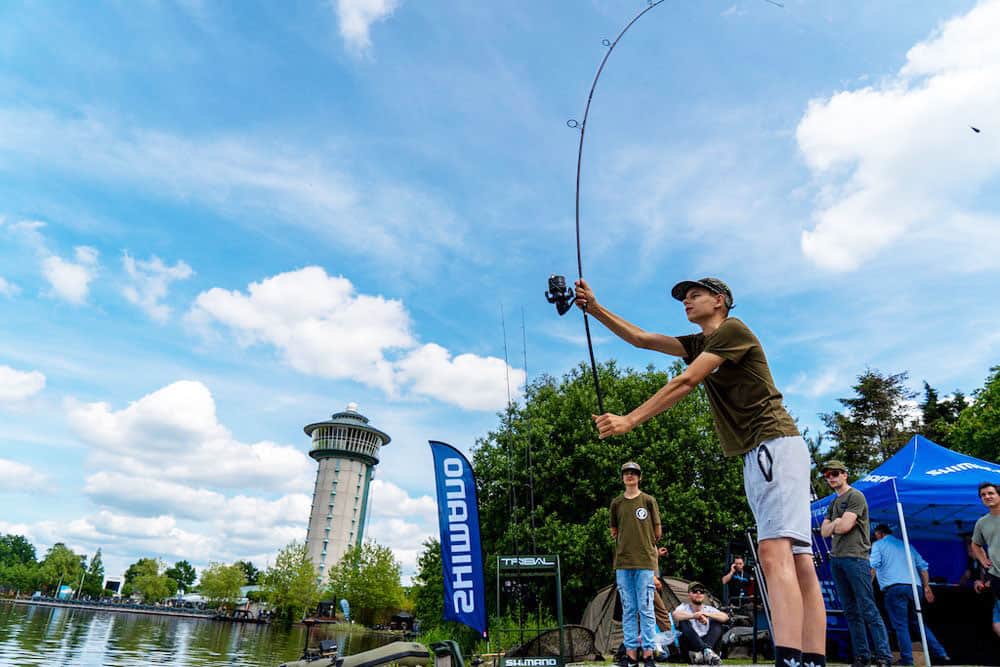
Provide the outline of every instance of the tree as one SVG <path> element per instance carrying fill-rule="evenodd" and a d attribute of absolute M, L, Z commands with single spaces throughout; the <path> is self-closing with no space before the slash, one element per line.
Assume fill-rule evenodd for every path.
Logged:
<path fill-rule="evenodd" d="M 172 579 L 161 573 L 165 564 L 156 559 L 148 558 L 142 558 L 129 567 L 125 575 L 125 587 L 127 591 L 125 595 L 136 593 L 147 603 L 159 602 L 175 594 L 177 590 L 177 583 Z"/>
<path fill-rule="evenodd" d="M 414 579 L 414 589 L 413 596 L 415 603 L 414 615 L 427 627 L 432 627 L 438 625 L 442 619 L 444 588 L 440 542 L 436 539 L 428 539 L 423 542 L 423 550 L 418 558 L 417 567 L 417 573 Z"/>
<path fill-rule="evenodd" d="M 48 550 L 39 567 L 41 584 L 52 588 L 57 595 L 59 585 L 67 585 L 74 587 L 78 584 L 84 571 L 84 556 L 76 554 L 61 542 L 55 544 Z"/>
<path fill-rule="evenodd" d="M 968 402 L 962 392 L 956 390 L 950 400 L 940 400 L 938 392 L 925 381 L 924 386 L 924 400 L 919 404 L 922 418 L 922 435 L 936 443 L 943 444 L 947 442 L 949 432 L 963 410 L 968 406 Z"/>
<path fill-rule="evenodd" d="M 94 598 L 98 598 L 103 595 L 104 571 L 101 548 L 98 548 L 87 569 L 81 589 L 81 594 Z"/>
<path fill-rule="evenodd" d="M 23 535 L 8 534 L 0 536 L 0 565 L 13 565 L 17 563 L 32 565 L 36 564 L 36 553 L 35 548 Z"/>
<path fill-rule="evenodd" d="M 199 592 L 211 602 L 221 606 L 234 607 L 237 600 L 240 596 L 240 588 L 246 584 L 246 578 L 245 571 L 240 562 L 229 565 L 218 563 L 212 563 L 202 571 L 199 586 Z"/>
<path fill-rule="evenodd" d="M 837 399 L 846 409 L 842 412 L 825 413 L 820 416 L 834 445 L 828 458 L 836 458 L 843 461 L 852 475 L 863 474 L 875 468 L 899 450 L 915 432 L 919 425 L 912 414 L 911 401 L 917 394 L 906 387 L 908 372 L 885 375 L 874 369 L 868 369 L 858 377 L 858 382 L 853 386 L 855 397 Z"/>
<path fill-rule="evenodd" d="M 249 585 L 256 585 L 259 583 L 260 571 L 249 561 L 238 560 L 235 564 L 241 566 L 245 572 L 246 584 Z"/>
<path fill-rule="evenodd" d="M 954 449 L 991 462 L 1000 462 L 1000 365 L 991 368 L 983 387 L 974 392 L 971 403 L 963 410 L 949 431 L 946 441 L 948 445 Z"/>
<path fill-rule="evenodd" d="M 559 381 L 545 376 L 528 385 L 526 402 L 501 415 L 500 426 L 477 443 L 473 458 L 477 479 L 483 549 L 488 556 L 519 553 L 559 553 L 562 560 L 564 608 L 582 610 L 596 591 L 614 580 L 611 565 L 613 546 L 608 529 L 610 501 L 623 490 L 619 466 L 630 459 L 639 462 L 643 469 L 641 488 L 658 499 L 670 556 L 660 563 L 665 572 L 703 581 L 717 581 L 722 573 L 728 542 L 743 538 L 744 531 L 754 525 L 743 492 L 741 459 L 723 457 L 704 390 L 692 392 L 670 410 L 625 435 L 599 441 L 590 418 L 596 407 L 589 366 L 580 365 Z M 622 370 L 612 361 L 598 368 L 607 411 L 623 414 L 643 403 L 683 368 L 678 362 L 667 373 L 648 366 L 644 371 Z M 488 572 L 494 567 L 491 557 L 486 558 Z M 533 493 L 534 513 L 528 508 Z"/>
<path fill-rule="evenodd" d="M 164 574 L 174 580 L 177 584 L 179 589 L 186 592 L 192 588 L 197 577 L 195 568 L 186 560 L 180 560 L 175 563 L 174 566 L 165 570 Z"/>
<path fill-rule="evenodd" d="M 361 545 L 352 546 L 329 572 L 329 583 L 326 593 L 334 599 L 347 599 L 351 606 L 352 616 L 365 625 L 388 621 L 392 614 L 398 611 L 404 597 L 401 582 L 401 567 L 394 557 L 391 549 L 371 541 L 367 541 Z"/>
<path fill-rule="evenodd" d="M 315 566 L 309 557 L 305 544 L 293 541 L 281 550 L 276 557 L 275 564 L 266 570 L 262 579 L 262 588 L 276 615 L 296 622 L 306 613 L 315 609 L 320 597 L 320 593 Z"/>

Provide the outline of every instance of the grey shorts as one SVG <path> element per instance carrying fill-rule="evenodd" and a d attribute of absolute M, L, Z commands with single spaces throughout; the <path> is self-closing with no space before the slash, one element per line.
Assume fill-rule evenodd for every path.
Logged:
<path fill-rule="evenodd" d="M 758 531 L 758 541 L 777 538 L 791 538 L 793 545 L 793 554 L 812 554 L 810 510 L 810 458 L 806 444 L 801 436 L 788 436 L 766 441 L 744 454 L 744 487 L 749 504 L 756 520 Z"/>

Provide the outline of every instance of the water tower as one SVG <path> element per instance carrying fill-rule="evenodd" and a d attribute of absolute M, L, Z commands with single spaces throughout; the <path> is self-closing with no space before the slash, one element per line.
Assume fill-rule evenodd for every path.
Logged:
<path fill-rule="evenodd" d="M 324 584 L 327 571 L 339 561 L 349 547 L 362 544 L 369 501 L 369 490 L 379 458 L 379 449 L 390 442 L 390 437 L 385 433 L 369 425 L 369 420 L 358 412 L 356 403 L 350 403 L 344 411 L 333 414 L 330 420 L 307 425 L 303 431 L 313 439 L 309 455 L 319 462 L 306 541 L 308 553 L 317 568 L 319 582 Z"/>

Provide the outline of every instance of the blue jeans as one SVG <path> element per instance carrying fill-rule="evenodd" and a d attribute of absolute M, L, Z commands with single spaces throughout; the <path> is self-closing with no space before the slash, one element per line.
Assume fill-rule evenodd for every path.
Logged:
<path fill-rule="evenodd" d="M 909 626 L 912 617 L 915 622 L 915 615 L 912 594 L 912 589 L 910 585 L 894 585 L 887 587 L 884 591 L 884 601 L 887 614 L 899 644 L 900 658 L 901 665 L 913 665 L 912 644 Z M 937 639 L 925 622 L 925 628 L 927 643 L 932 656 L 939 658 L 945 656 L 947 652 Z"/>
<path fill-rule="evenodd" d="M 848 622 L 854 660 L 869 660 L 873 658 L 891 664 L 892 654 L 889 647 L 887 631 L 875 602 L 868 559 L 852 557 L 833 557 L 830 561 L 831 573 Z M 874 651 L 869 649 L 868 634 L 869 631 L 874 642 Z"/>
<path fill-rule="evenodd" d="M 654 650 L 654 638 L 656 630 L 653 597 L 655 590 L 653 570 L 616 569 L 616 580 L 622 605 L 623 642 L 627 650 L 636 650 L 640 647 L 639 636 L 641 629 L 641 645 L 646 650 Z"/>

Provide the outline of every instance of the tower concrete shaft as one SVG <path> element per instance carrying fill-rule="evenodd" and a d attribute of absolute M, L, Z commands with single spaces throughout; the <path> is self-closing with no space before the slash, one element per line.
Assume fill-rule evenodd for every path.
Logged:
<path fill-rule="evenodd" d="M 390 436 L 369 425 L 369 420 L 357 411 L 357 405 L 352 403 L 344 411 L 333 414 L 331 420 L 307 425 L 303 431 L 313 439 L 309 455 L 319 462 L 306 541 L 308 554 L 316 567 L 319 584 L 325 585 L 328 571 L 337 564 L 349 547 L 362 544 L 369 504 L 369 490 L 379 459 L 379 449 L 390 442 Z"/>

